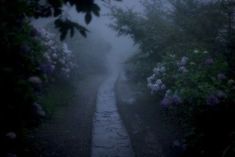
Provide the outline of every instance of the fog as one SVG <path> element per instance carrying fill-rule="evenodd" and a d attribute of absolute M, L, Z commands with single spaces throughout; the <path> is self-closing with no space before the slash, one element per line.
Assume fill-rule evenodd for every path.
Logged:
<path fill-rule="evenodd" d="M 2 89 L 0 115 L 0 157 L 172 157 L 235 157 L 235 51 L 235 0 L 18 0 L 12 1 L 0 0 L 0 32 L 1 36 L 0 45 L 1 49 L 0 66 L 0 88 Z"/>
<path fill-rule="evenodd" d="M 109 53 L 105 56 L 109 58 L 106 61 L 106 67 L 112 68 L 109 71 L 116 70 L 121 68 L 122 63 L 127 60 L 127 59 L 138 51 L 138 45 L 134 44 L 131 38 L 127 36 L 121 36 L 114 30 L 110 26 L 111 23 L 112 25 L 113 19 L 110 14 L 111 12 L 111 7 L 116 7 L 121 8 L 126 10 L 128 9 L 132 9 L 136 11 L 142 13 L 143 9 L 142 5 L 137 1 L 133 1 L 123 0 L 122 2 L 108 1 L 97 1 L 97 4 L 101 7 L 101 12 L 99 17 L 93 16 L 91 24 L 86 25 L 84 18 L 84 14 L 77 14 L 75 7 L 71 6 L 68 4 L 63 7 L 64 12 L 64 16 L 65 16 L 73 21 L 79 21 L 79 23 L 87 28 L 89 32 L 86 38 L 81 36 L 77 31 L 75 36 L 79 36 L 74 38 L 67 37 L 67 43 L 73 42 L 75 44 L 81 42 L 85 45 L 91 38 L 95 42 L 102 42 L 110 45 L 111 49 L 107 52 L 100 52 L 95 50 L 97 45 L 93 45 L 89 43 L 89 47 L 94 47 L 94 51 L 88 51 L 94 55 L 90 60 L 99 60 L 105 53 Z M 54 18 L 45 18 L 43 19 L 36 19 L 32 20 L 32 24 L 37 28 L 47 27 L 49 24 L 52 28 Z M 51 31 L 55 31 L 53 27 Z M 79 50 L 79 46 L 77 46 L 77 50 Z M 56 32 L 57 35 L 60 32 Z"/>
<path fill-rule="evenodd" d="M 137 4 L 139 3 L 137 2 L 124 0 L 126 1 L 118 2 L 109 2 L 97 1 L 101 8 L 101 13 L 100 17 L 93 17 L 92 22 L 88 25 L 85 24 L 84 17 L 82 14 L 77 14 L 74 8 L 72 8 L 68 7 L 70 17 L 75 21 L 79 21 L 88 28 L 89 31 L 88 38 L 89 39 L 91 35 L 97 37 L 97 40 L 102 40 L 107 43 L 110 44 L 111 48 L 112 49 L 108 52 L 107 67 L 111 67 L 111 71 L 115 69 L 120 68 L 121 64 L 120 63 L 124 62 L 128 57 L 134 54 L 137 50 L 137 46 L 133 43 L 132 39 L 127 36 L 118 36 L 116 32 L 111 28 L 109 26 L 113 21 L 111 16 L 110 15 L 110 8 L 114 6 L 117 7 L 128 9 L 129 8 L 134 8 L 134 10 L 141 10 L 141 6 Z M 96 53 L 95 55 L 99 55 L 99 52 L 93 52 Z"/>

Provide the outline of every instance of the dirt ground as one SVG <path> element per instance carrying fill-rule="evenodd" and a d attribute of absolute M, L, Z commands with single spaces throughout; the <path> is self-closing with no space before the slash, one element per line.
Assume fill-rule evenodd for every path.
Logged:
<path fill-rule="evenodd" d="M 30 145 L 30 156 L 35 157 L 90 157 L 91 149 L 92 127 L 92 120 L 95 110 L 97 91 L 100 85 L 104 78 L 104 75 L 93 75 L 95 76 L 90 76 L 85 79 L 78 81 L 77 85 L 77 89 L 71 101 L 67 106 L 59 107 L 56 111 L 52 117 L 52 119 L 48 120 L 44 123 L 39 128 L 35 129 L 29 133 L 28 138 L 28 145 Z"/>
<path fill-rule="evenodd" d="M 178 138 L 180 135 L 176 127 L 165 120 L 160 107 L 160 105 L 155 103 L 157 101 L 151 100 L 148 93 L 139 93 L 127 80 L 119 79 L 116 84 L 117 104 L 121 116 L 127 129 L 129 135 L 132 143 L 133 149 L 137 157 L 176 157 L 180 155 L 180 151 L 177 147 Z"/>

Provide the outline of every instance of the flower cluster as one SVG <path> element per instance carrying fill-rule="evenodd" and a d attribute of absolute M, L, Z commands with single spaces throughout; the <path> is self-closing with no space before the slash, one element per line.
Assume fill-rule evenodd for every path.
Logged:
<path fill-rule="evenodd" d="M 153 70 L 153 74 L 149 77 L 147 79 L 148 86 L 151 90 L 151 93 L 154 94 L 155 92 L 162 91 L 166 89 L 166 87 L 162 80 L 158 78 L 160 78 L 160 77 L 165 75 L 165 73 L 166 69 L 164 65 L 159 63 Z"/>
<path fill-rule="evenodd" d="M 75 65 L 72 60 L 72 53 L 68 48 L 67 44 L 65 43 L 60 43 L 59 41 L 55 40 L 55 36 L 54 34 L 47 31 L 46 29 L 40 28 L 41 29 L 37 29 L 39 35 L 39 39 L 45 49 L 43 56 L 43 59 L 41 63 L 40 68 L 43 72 L 44 74 L 48 75 L 57 74 L 61 74 L 64 76 L 69 77 L 70 75 L 71 70 L 73 69 Z"/>
<path fill-rule="evenodd" d="M 151 90 L 151 94 L 161 93 L 165 96 L 162 99 L 160 104 L 165 107 L 172 105 L 177 105 L 183 102 L 181 98 L 176 91 L 174 92 L 169 88 L 170 86 L 168 78 L 169 72 L 169 70 L 172 70 L 166 62 L 161 62 L 163 63 L 158 63 L 156 67 L 153 70 L 153 74 L 149 77 L 147 79 L 147 85 L 150 90 Z M 174 68 L 178 68 L 176 70 L 181 73 L 182 72 L 186 72 L 186 66 L 188 63 L 189 58 L 184 56 L 180 60 L 175 62 L 176 64 Z M 175 54 L 174 57 L 171 53 L 170 57 L 173 59 L 175 59 Z"/>
<path fill-rule="evenodd" d="M 162 105 L 160 106 L 167 107 L 171 105 L 177 105 L 182 103 L 182 99 L 181 98 L 177 93 L 173 93 L 171 90 L 167 90 L 163 99 L 162 99 L 160 104 Z"/>
<path fill-rule="evenodd" d="M 199 105 L 200 104 L 206 104 L 212 106 L 219 104 L 227 98 L 231 90 L 231 85 L 229 85 L 228 77 L 226 75 L 227 64 L 220 57 L 216 58 L 211 57 L 207 51 L 194 50 L 192 53 L 186 55 L 178 56 L 174 55 L 172 58 L 172 54 L 166 56 L 160 64 L 159 62 L 153 70 L 153 74 L 147 78 L 147 86 L 150 90 L 152 94 L 160 93 L 161 100 L 160 104 L 165 107 L 167 106 L 176 105 L 183 103 L 187 103 Z"/>
<path fill-rule="evenodd" d="M 186 67 L 187 63 L 188 65 L 189 58 L 185 56 L 183 56 L 180 61 L 177 62 L 178 70 L 179 71 L 183 73 L 189 72 L 188 71 Z"/>

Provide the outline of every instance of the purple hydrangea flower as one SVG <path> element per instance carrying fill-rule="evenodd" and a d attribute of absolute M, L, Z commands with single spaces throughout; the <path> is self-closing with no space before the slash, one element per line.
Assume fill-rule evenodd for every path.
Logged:
<path fill-rule="evenodd" d="M 30 32 L 30 34 L 32 37 L 36 37 L 40 35 L 40 34 L 36 28 L 32 28 Z"/>
<path fill-rule="evenodd" d="M 217 76 L 217 79 L 221 81 L 226 79 L 226 77 L 223 73 L 219 73 Z"/>
<path fill-rule="evenodd" d="M 41 84 L 42 82 L 42 80 L 37 76 L 32 76 L 28 78 L 28 81 L 34 84 Z"/>
<path fill-rule="evenodd" d="M 173 95 L 172 99 L 173 103 L 173 104 L 177 105 L 182 103 L 182 99 L 177 95 Z"/>
<path fill-rule="evenodd" d="M 209 106 L 213 106 L 219 104 L 220 102 L 220 101 L 217 96 L 216 96 L 212 94 L 213 95 L 209 95 L 207 98 L 207 103 Z"/>
<path fill-rule="evenodd" d="M 166 69 L 164 65 L 160 63 L 158 63 L 158 65 L 153 69 L 153 73 L 157 76 L 162 75 L 165 73 Z"/>
<path fill-rule="evenodd" d="M 147 79 L 148 84 L 152 84 L 153 81 L 155 77 L 155 74 L 154 74 L 149 77 Z"/>
<path fill-rule="evenodd" d="M 227 97 L 226 93 L 221 90 L 218 90 L 216 93 L 216 95 L 218 98 L 223 99 Z"/>
<path fill-rule="evenodd" d="M 160 104 L 161 106 L 165 107 L 169 107 L 171 105 L 177 105 L 182 103 L 182 100 L 179 95 L 175 94 L 172 96 L 169 95 L 171 91 L 169 90 L 167 90 L 167 91 L 164 98 L 162 100 Z"/>
<path fill-rule="evenodd" d="M 161 106 L 165 107 L 169 107 L 172 103 L 172 98 L 170 97 L 164 97 L 160 104 Z"/>
<path fill-rule="evenodd" d="M 214 62 L 213 58 L 209 57 L 211 58 L 207 58 L 205 61 L 205 64 L 208 65 L 210 65 L 214 63 Z"/>
<path fill-rule="evenodd" d="M 44 63 L 40 65 L 40 69 L 41 69 L 43 73 L 47 74 L 47 75 L 52 73 L 53 72 L 53 68 L 51 64 L 49 63 Z"/>

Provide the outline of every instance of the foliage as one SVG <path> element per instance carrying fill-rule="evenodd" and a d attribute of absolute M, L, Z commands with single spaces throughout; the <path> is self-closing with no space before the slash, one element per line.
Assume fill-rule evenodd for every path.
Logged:
<path fill-rule="evenodd" d="M 1 128 L 0 132 L 1 144 L 5 146 L 0 151 L 0 156 L 5 156 L 9 152 L 18 154 L 23 150 L 20 145 L 22 138 L 24 128 L 38 125 L 42 118 L 46 117 L 46 113 L 42 107 L 38 102 L 38 97 L 49 80 L 50 82 L 58 76 L 66 78 L 70 73 L 73 67 L 73 63 L 71 61 L 72 55 L 64 43 L 63 45 L 58 41 L 52 40 L 49 33 L 44 30 L 37 30 L 31 26 L 30 27 L 29 21 L 25 20 L 22 27 L 13 26 L 9 27 L 7 31 L 5 27 L 0 27 L 0 30 L 3 34 L 3 40 L 0 42 L 1 46 L 4 50 L 1 55 L 1 62 L 2 64 L 0 68 L 1 72 L 0 87 L 5 91 L 1 95 L 1 105 L 0 116 Z M 9 139 L 5 135 L 12 131 L 16 137 L 13 141 L 9 143 Z M 5 143 L 8 141 L 9 145 Z"/>
<path fill-rule="evenodd" d="M 100 15 L 100 7 L 93 1 L 95 0 L 78 0 L 80 1 L 72 0 L 49 0 L 45 1 L 35 0 L 28 1 L 30 0 L 18 0 L 13 2 L 5 1 L 7 0 L 2 0 L 0 3 L 1 8 L 0 8 L 1 17 L 1 21 L 4 21 L 4 23 L 13 25 L 17 23 L 18 24 L 22 23 L 22 20 L 29 17 L 41 18 L 42 17 L 56 17 L 55 23 L 56 27 L 60 30 L 61 34 L 61 40 L 64 40 L 69 31 L 72 37 L 75 29 L 79 31 L 82 35 L 86 36 L 86 34 L 88 31 L 86 28 L 77 22 L 72 21 L 72 20 L 65 16 L 63 8 L 63 5 L 68 4 L 72 5 L 70 6 L 75 6 L 77 12 L 85 14 L 84 17 L 86 24 L 88 24 L 91 22 L 93 15 L 98 16 Z"/>
<path fill-rule="evenodd" d="M 0 147 L 0 156 L 7 156 L 7 153 L 20 156 L 23 150 L 22 144 L 24 128 L 35 126 L 47 115 L 43 108 L 45 104 L 49 106 L 47 101 L 42 101 L 40 105 L 38 98 L 42 95 L 43 89 L 54 81 L 65 80 L 70 76 L 75 66 L 73 62 L 72 63 L 73 56 L 67 45 L 54 38 L 54 35 L 45 30 L 37 30 L 30 25 L 31 18 L 54 17 L 54 23 L 59 32 L 61 41 L 65 39 L 69 32 L 72 37 L 77 29 L 84 37 L 88 31 L 85 27 L 67 17 L 63 6 L 69 4 L 75 7 L 78 13 L 83 14 L 86 24 L 90 23 L 93 16 L 99 16 L 100 12 L 99 6 L 92 0 L 81 0 L 77 1 L 73 0 L 20 0 L 12 1 L 0 0 L 0 18 L 1 22 L 0 27 L 1 41 L 0 39 L 1 55 L 0 60 L 1 64 L 0 69 L 1 76 L 0 81 L 0 87 L 3 91 L 0 97 L 1 102 L 0 119 L 1 126 L 0 135 L 0 145 L 4 147 Z"/>
<path fill-rule="evenodd" d="M 43 90 L 44 93 L 38 97 L 38 102 L 40 103 L 47 114 L 47 118 L 51 118 L 54 114 L 58 107 L 65 107 L 69 105 L 69 103 L 73 98 L 75 90 L 74 84 L 63 78 L 56 78 L 54 82 L 46 86 Z"/>
<path fill-rule="evenodd" d="M 162 59 L 153 70 L 153 75 L 147 78 L 148 86 L 153 95 L 157 96 L 160 100 L 159 104 L 168 112 L 168 116 L 172 116 L 174 122 L 177 122 L 186 131 L 184 143 L 182 143 L 182 147 L 188 146 L 184 153 L 185 156 L 219 156 L 225 151 L 225 147 L 231 147 L 230 149 L 234 148 L 231 135 L 235 130 L 232 120 L 234 117 L 235 108 L 234 107 L 234 88 L 235 82 L 233 79 L 229 79 L 228 75 L 228 66 L 222 55 L 212 57 L 208 51 L 203 51 L 195 50 L 191 53 L 187 53 L 183 56 L 179 55 L 169 54 Z M 233 153 L 231 149 L 228 153 Z M 173 118 L 173 117 L 177 117 L 177 119 Z M 216 146 L 217 150 L 214 149 Z"/>
<path fill-rule="evenodd" d="M 207 104 L 212 106 L 217 104 L 221 101 L 219 99 L 229 98 L 232 99 L 232 96 L 228 96 L 232 93 L 232 91 L 234 80 L 227 80 L 226 72 L 228 68 L 227 69 L 227 64 L 222 58 L 218 57 L 211 57 L 207 51 L 202 52 L 195 49 L 193 53 L 188 53 L 184 56 L 179 56 L 172 54 L 167 55 L 162 61 L 158 63 L 156 67 L 153 70 L 153 74 L 148 79 L 148 87 L 151 89 L 152 93 L 160 93 L 166 96 L 162 100 L 170 99 L 170 97 L 175 96 L 183 102 L 188 104 L 201 105 Z M 172 105 L 167 103 L 163 103 L 164 106 Z M 170 103 L 172 101 L 165 101 Z"/>
<path fill-rule="evenodd" d="M 144 67 L 145 61 L 151 64 L 148 66 L 154 66 L 154 62 L 160 61 L 166 53 L 171 52 L 178 54 L 195 49 L 205 49 L 215 54 L 222 53 L 228 58 L 233 58 L 232 54 L 227 57 L 226 52 L 228 50 L 227 43 L 229 39 L 227 38 L 228 26 L 226 11 L 224 10 L 219 1 L 210 1 L 207 3 L 197 0 L 184 0 L 168 1 L 155 0 L 144 2 L 144 13 L 137 13 L 132 10 L 125 10 L 117 8 L 113 8 L 113 15 L 115 22 L 111 27 L 117 31 L 121 35 L 129 35 L 139 46 L 141 51 L 136 55 L 140 56 L 138 60 Z"/>
<path fill-rule="evenodd" d="M 231 1 L 218 1 L 184 0 L 170 0 L 166 1 L 156 0 L 143 1 L 144 9 L 144 13 L 137 13 L 132 10 L 125 10 L 117 8 L 113 8 L 113 15 L 115 22 L 111 27 L 117 31 L 120 35 L 127 35 L 131 37 L 140 48 L 140 52 L 130 59 L 127 66 L 127 71 L 131 79 L 135 81 L 145 82 L 147 77 L 147 86 L 155 99 L 157 105 L 160 103 L 168 117 L 179 124 L 185 131 L 185 138 L 179 143 L 183 156 L 187 157 L 230 156 L 234 156 L 234 134 L 235 128 L 233 120 L 235 115 L 234 100 L 234 46 L 230 46 L 234 41 L 234 8 L 234 3 Z"/>
<path fill-rule="evenodd" d="M 68 49 L 68 47 L 66 43 L 65 42 L 61 43 L 60 41 L 56 41 L 55 38 L 55 34 L 48 32 L 46 29 L 42 28 L 38 30 L 35 30 L 38 34 L 37 38 L 44 48 L 43 55 L 42 59 L 41 59 L 39 67 L 42 72 L 43 72 L 44 76 L 50 79 L 57 76 L 65 77 L 69 77 L 71 72 L 75 66 L 72 59 L 73 57 L 72 51 Z"/>

